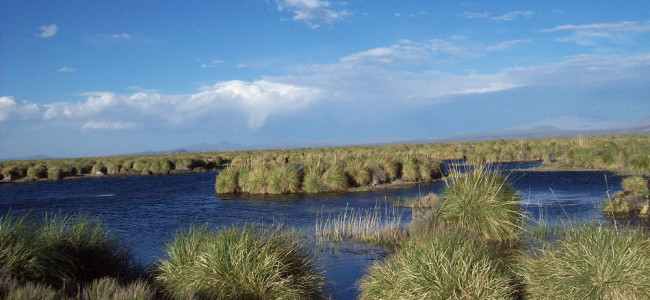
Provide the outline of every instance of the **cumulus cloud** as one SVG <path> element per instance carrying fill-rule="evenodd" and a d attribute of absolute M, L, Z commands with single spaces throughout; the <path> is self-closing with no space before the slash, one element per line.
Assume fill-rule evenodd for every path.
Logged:
<path fill-rule="evenodd" d="M 58 28 L 56 24 L 49 24 L 51 25 L 47 25 L 39 27 L 39 29 L 42 31 L 37 36 L 41 38 L 48 38 L 52 37 L 57 34 L 58 30 Z"/>
<path fill-rule="evenodd" d="M 25 101 L 21 102 L 16 102 L 14 97 L 8 96 L 2 96 L 0 99 L 0 122 L 11 121 L 24 121 L 32 119 L 35 116 L 39 114 L 39 108 L 37 104 L 29 103 Z"/>
<path fill-rule="evenodd" d="M 504 14 L 504 15 L 492 17 L 491 20 L 500 21 L 512 21 L 519 17 L 528 18 L 532 17 L 533 16 L 533 12 L 529 10 L 527 11 L 515 11 Z"/>
<path fill-rule="evenodd" d="M 293 20 L 306 22 L 310 27 L 315 28 L 319 27 L 323 23 L 331 24 L 341 20 L 352 14 L 346 10 L 338 10 L 332 7 L 332 3 L 320 0 L 276 0 L 278 10 L 283 11 L 288 11 L 294 13 Z M 335 5 L 342 5 L 338 3 Z"/>
<path fill-rule="evenodd" d="M 145 92 L 122 95 L 109 92 L 95 92 L 81 94 L 86 100 L 79 102 L 64 102 L 41 105 L 25 103 L 19 104 L 11 97 L 0 97 L 0 121 L 9 121 L 13 116 L 29 114 L 32 118 L 40 116 L 47 121 L 62 120 L 80 120 L 85 122 L 80 128 L 84 130 L 103 129 L 135 129 L 135 121 L 123 122 L 115 119 L 146 120 L 150 122 L 162 121 L 171 124 L 180 125 L 193 122 L 201 122 L 208 119 L 231 114 L 241 115 L 250 129 L 256 130 L 263 126 L 269 117 L 286 115 L 303 109 L 318 97 L 319 91 L 314 88 L 264 80 L 252 81 L 254 82 L 236 81 L 228 81 L 205 87 L 195 93 L 189 94 L 164 94 Z"/>

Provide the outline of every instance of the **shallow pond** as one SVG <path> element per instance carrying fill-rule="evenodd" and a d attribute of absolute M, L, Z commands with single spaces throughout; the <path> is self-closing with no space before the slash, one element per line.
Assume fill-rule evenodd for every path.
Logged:
<path fill-rule="evenodd" d="M 347 206 L 351 208 L 373 208 L 377 205 L 393 205 L 388 199 L 414 197 L 432 192 L 440 193 L 446 184 L 442 182 L 391 189 L 352 193 L 330 193 L 315 195 L 300 195 L 278 196 L 214 195 L 215 172 L 181 175 L 101 178 L 74 179 L 57 182 L 42 182 L 0 185 L 0 215 L 30 211 L 35 217 L 45 212 L 75 213 L 81 211 L 93 216 L 98 216 L 110 232 L 122 238 L 134 251 L 138 259 L 147 265 L 163 256 L 166 242 L 172 239 L 176 231 L 192 223 L 197 224 L 209 223 L 217 226 L 248 222 L 279 223 L 311 233 L 314 229 L 317 214 L 339 214 Z M 606 172 L 538 172 L 530 169 L 539 167 L 539 163 L 511 163 L 499 165 L 498 169 L 508 175 L 509 180 L 518 191 L 523 201 L 523 207 L 530 215 L 532 220 L 554 221 L 560 218 L 570 218 L 580 222 L 603 218 L 600 209 L 602 202 L 619 190 L 622 177 Z M 356 284 L 370 264 L 384 256 L 382 249 L 368 247 L 344 247 L 336 251 L 317 250 L 318 265 L 325 273 L 328 282 L 327 287 L 333 299 L 354 299 L 358 294 Z M 404 221 L 410 220 L 410 209 L 403 209 Z"/>

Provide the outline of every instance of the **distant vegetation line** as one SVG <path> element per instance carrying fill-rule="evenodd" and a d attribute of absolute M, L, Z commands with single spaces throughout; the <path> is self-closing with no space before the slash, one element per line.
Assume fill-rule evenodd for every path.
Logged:
<path fill-rule="evenodd" d="M 367 186 L 384 178 L 387 183 L 398 179 L 406 181 L 430 181 L 437 164 L 444 159 L 466 158 L 469 163 L 479 163 L 525 161 L 542 161 L 548 168 L 579 170 L 608 170 L 625 174 L 650 175 L 650 135 L 620 135 L 610 136 L 510 140 L 369 146 L 242 151 L 119 156 L 83 158 L 0 161 L 0 182 L 21 182 L 39 180 L 58 180 L 77 177 L 115 175 L 157 175 L 175 173 L 198 172 L 229 167 L 233 169 L 229 172 L 238 174 L 238 182 L 231 184 L 234 191 L 272 193 L 274 188 L 281 189 L 279 193 L 300 191 L 313 192 L 332 190 L 344 190 L 351 186 Z M 299 187 L 266 182 L 250 185 L 249 179 L 255 179 L 251 172 L 259 177 L 271 176 L 280 165 L 291 165 L 298 171 Z M 290 169 L 284 168 L 284 174 L 272 175 L 290 179 L 294 176 Z M 346 177 L 347 184 L 342 180 L 342 176 Z"/>

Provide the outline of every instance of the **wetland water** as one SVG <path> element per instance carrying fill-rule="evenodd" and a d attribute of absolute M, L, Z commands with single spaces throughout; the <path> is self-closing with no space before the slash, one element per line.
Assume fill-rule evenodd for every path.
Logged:
<path fill-rule="evenodd" d="M 302 230 L 309 234 L 314 229 L 318 212 L 335 215 L 343 211 L 346 206 L 357 209 L 393 204 L 384 199 L 414 197 L 432 192 L 440 193 L 446 184 L 442 182 L 391 189 L 351 193 L 330 193 L 315 195 L 261 196 L 235 195 L 214 195 L 215 172 L 180 175 L 100 178 L 90 178 L 49 182 L 0 185 L 0 215 L 30 211 L 34 217 L 47 212 L 75 213 L 80 211 L 99 218 L 110 231 L 124 240 L 132 249 L 141 262 L 149 264 L 164 255 L 165 243 L 172 239 L 176 231 L 192 223 L 199 224 L 209 223 L 216 226 L 248 222 L 279 223 Z M 592 219 L 604 219 L 599 209 L 608 196 L 620 190 L 621 177 L 607 172 L 538 172 L 530 169 L 539 167 L 540 163 L 510 163 L 500 165 L 499 170 L 508 174 L 508 178 L 522 198 L 522 205 L 534 221 L 541 218 L 547 221 L 570 218 L 580 222 L 586 222 Z M 384 256 L 382 250 L 370 247 L 351 248 L 344 247 L 336 251 L 316 251 L 317 263 L 328 281 L 327 288 L 333 299 L 354 299 L 358 294 L 356 284 L 370 264 Z M 409 221 L 411 217 L 409 208 L 403 210 L 403 220 Z"/>

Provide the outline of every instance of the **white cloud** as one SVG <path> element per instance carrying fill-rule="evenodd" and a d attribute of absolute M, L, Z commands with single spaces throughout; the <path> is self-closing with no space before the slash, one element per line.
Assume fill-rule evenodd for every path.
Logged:
<path fill-rule="evenodd" d="M 331 24 L 341 20 L 352 14 L 346 10 L 339 10 L 332 8 L 332 3 L 327 1 L 315 0 L 276 0 L 278 10 L 283 11 L 285 10 L 294 13 L 293 20 L 306 22 L 310 27 L 315 28 L 319 27 L 323 23 Z M 337 5 L 341 5 L 340 3 L 336 3 Z"/>
<path fill-rule="evenodd" d="M 527 11 L 515 11 L 504 14 L 504 15 L 492 17 L 491 20 L 502 21 L 512 21 L 517 18 L 520 17 L 527 18 L 527 19 L 533 16 L 533 12 L 529 10 Z"/>
<path fill-rule="evenodd" d="M 14 97 L 8 96 L 2 96 L 0 99 L 0 122 L 4 122 L 12 120 L 15 121 L 25 121 L 31 119 L 39 113 L 39 108 L 37 104 L 29 103 L 24 101 L 19 103 L 15 101 Z"/>
<path fill-rule="evenodd" d="M 500 50 L 512 47 L 513 46 L 524 43 L 528 43 L 532 42 L 532 39 L 518 39 L 520 40 L 515 40 L 505 41 L 495 45 L 489 46 L 484 49 L 487 51 L 493 51 Z"/>
<path fill-rule="evenodd" d="M 75 71 L 75 69 L 70 67 L 62 67 L 58 69 L 57 72 L 71 72 Z"/>
<path fill-rule="evenodd" d="M 40 30 L 41 28 L 41 33 L 37 35 L 38 37 L 43 38 L 48 38 L 52 37 L 57 34 L 58 30 L 58 28 L 56 24 L 49 24 L 51 25 L 47 25 L 39 27 Z"/>
<path fill-rule="evenodd" d="M 119 130 L 134 129 L 137 127 L 135 123 L 131 122 L 118 122 L 88 121 L 81 126 L 81 129 L 85 131 L 96 130 Z"/>

